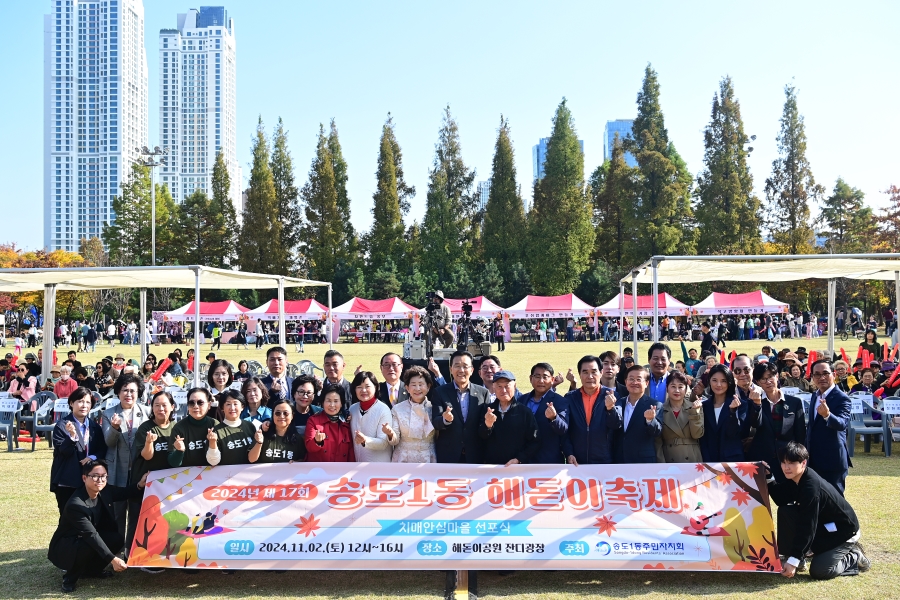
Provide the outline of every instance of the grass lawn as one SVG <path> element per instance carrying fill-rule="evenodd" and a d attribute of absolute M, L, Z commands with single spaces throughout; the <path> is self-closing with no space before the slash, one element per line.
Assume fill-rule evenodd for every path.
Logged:
<path fill-rule="evenodd" d="M 858 442 L 846 496 L 860 517 L 866 551 L 873 564 L 871 571 L 858 577 L 847 577 L 828 582 L 812 582 L 805 573 L 790 581 L 776 575 L 737 573 L 692 573 L 587 571 L 520 571 L 504 577 L 489 570 L 480 574 L 479 583 L 481 597 L 514 599 L 615 598 L 638 596 L 649 599 L 705 597 L 787 599 L 814 598 L 871 599 L 900 597 L 900 533 L 893 504 L 900 498 L 900 453 L 887 459 L 874 448 L 871 455 L 864 454 Z M 442 598 L 444 576 L 442 572 L 416 571 L 369 572 L 353 571 L 305 572 L 238 572 L 229 576 L 216 572 L 166 572 L 156 576 L 133 570 L 107 580 L 81 580 L 73 597 L 134 598 L 292 598 Z M 0 451 L 0 600 L 61 597 L 61 573 L 46 560 L 46 549 L 56 524 L 56 503 L 48 488 L 51 453 L 44 443 L 36 453 Z M 585 354 L 618 348 L 617 344 L 592 343 L 546 344 L 513 342 L 500 355 L 504 366 L 526 381 L 531 364 L 546 360 L 563 372 Z M 335 346 L 345 355 L 350 373 L 359 364 L 378 373 L 378 358 L 387 350 L 402 350 L 399 344 L 340 344 Z M 139 358 L 138 346 L 109 348 L 105 344 L 94 354 L 79 354 L 84 362 L 123 350 L 128 358 Z M 228 349 L 216 354 L 235 363 L 241 357 L 261 359 L 265 352 Z M 325 347 L 308 343 L 304 357 L 320 364 Z M 757 352 L 762 342 L 734 343 L 739 352 Z M 824 339 L 803 344 L 809 349 L 824 349 Z M 158 358 L 170 351 L 170 347 L 153 347 Z M 291 346 L 289 360 L 296 362 L 300 357 Z M 639 351 L 643 357 L 649 344 L 643 343 Z M 776 348 L 798 344 L 776 343 Z"/>

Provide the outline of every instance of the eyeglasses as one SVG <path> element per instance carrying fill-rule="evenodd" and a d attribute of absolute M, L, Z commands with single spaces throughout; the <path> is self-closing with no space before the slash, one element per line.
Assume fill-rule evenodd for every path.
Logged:
<path fill-rule="evenodd" d="M 96 482 L 105 481 L 109 478 L 107 474 L 89 474 L 88 477 L 94 481 Z"/>
<path fill-rule="evenodd" d="M 188 406 L 196 407 L 200 407 L 205 406 L 206 402 L 202 400 L 189 400 L 187 403 Z"/>
<path fill-rule="evenodd" d="M 273 413 L 273 416 L 278 417 L 290 417 L 291 415 L 290 411 L 283 412 L 279 411 Z"/>
<path fill-rule="evenodd" d="M 119 392 L 122 394 L 135 395 L 138 393 L 136 389 L 131 389 L 125 388 L 127 389 L 123 389 Z"/>
<path fill-rule="evenodd" d="M 307 397 L 314 396 L 315 392 L 314 391 L 298 389 L 295 393 L 296 396 Z"/>
<path fill-rule="evenodd" d="M 734 374 L 750 374 L 752 370 L 748 367 L 744 367 L 746 368 L 736 368 L 732 370 Z"/>
<path fill-rule="evenodd" d="M 819 377 L 819 378 L 828 376 L 832 374 L 831 372 L 820 371 L 818 372 L 813 372 L 812 375 L 814 377 Z"/>
<path fill-rule="evenodd" d="M 402 367 L 402 363 L 382 363 L 382 367 L 389 369 L 399 369 Z"/>

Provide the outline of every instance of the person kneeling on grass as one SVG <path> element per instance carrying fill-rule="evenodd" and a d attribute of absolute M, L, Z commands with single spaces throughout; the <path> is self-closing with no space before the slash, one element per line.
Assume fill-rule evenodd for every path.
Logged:
<path fill-rule="evenodd" d="M 75 590 L 78 579 L 84 577 L 105 578 L 111 576 L 111 572 L 105 570 L 107 565 L 112 565 L 114 571 L 121 572 L 127 569 L 125 561 L 117 555 L 124 548 L 124 540 L 118 529 L 113 508 L 115 502 L 141 498 L 146 481 L 146 473 L 134 487 L 107 487 L 107 466 L 104 460 L 90 460 L 83 465 L 82 474 L 84 486 L 74 492 L 66 504 L 48 549 L 48 559 L 57 567 L 66 571 L 63 577 L 62 592 L 69 593 Z"/>
<path fill-rule="evenodd" d="M 854 510 L 835 488 L 808 466 L 809 453 L 802 444 L 791 440 L 778 454 L 786 480 L 779 483 L 772 477 L 769 482 L 769 494 L 778 507 L 778 545 L 783 555 L 784 577 L 792 578 L 808 555 L 812 555 L 809 571 L 811 578 L 825 580 L 844 575 L 856 575 L 869 570 L 870 562 L 859 543 L 860 525 Z"/>

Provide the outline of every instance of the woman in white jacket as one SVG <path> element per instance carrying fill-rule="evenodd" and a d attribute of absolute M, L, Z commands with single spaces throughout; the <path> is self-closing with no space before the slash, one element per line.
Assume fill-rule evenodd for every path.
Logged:
<path fill-rule="evenodd" d="M 434 444 L 435 430 L 431 422 L 432 405 L 426 397 L 432 386 L 432 379 L 430 373 L 420 366 L 412 366 L 404 373 L 402 379 L 410 398 L 394 405 L 391 411 L 393 425 L 383 428 L 390 444 L 394 447 L 392 461 L 398 463 L 436 463 Z"/>
<path fill-rule="evenodd" d="M 350 385 L 353 405 L 349 408 L 351 435 L 354 441 L 354 452 L 357 462 L 391 462 L 392 449 L 384 429 L 385 425 L 389 427 L 392 419 L 390 408 L 377 398 L 378 382 L 373 372 L 361 371 L 354 378 Z"/>

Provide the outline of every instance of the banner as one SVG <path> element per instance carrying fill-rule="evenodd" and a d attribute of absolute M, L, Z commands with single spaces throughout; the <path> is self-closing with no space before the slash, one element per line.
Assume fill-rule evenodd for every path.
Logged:
<path fill-rule="evenodd" d="M 610 465 L 579 466 L 551 465 L 483 466 L 444 464 L 342 463 L 285 463 L 172 469 L 150 473 L 128 566 L 248 569 L 500 569 L 661 569 L 781 572 L 763 469 L 758 463 Z"/>

